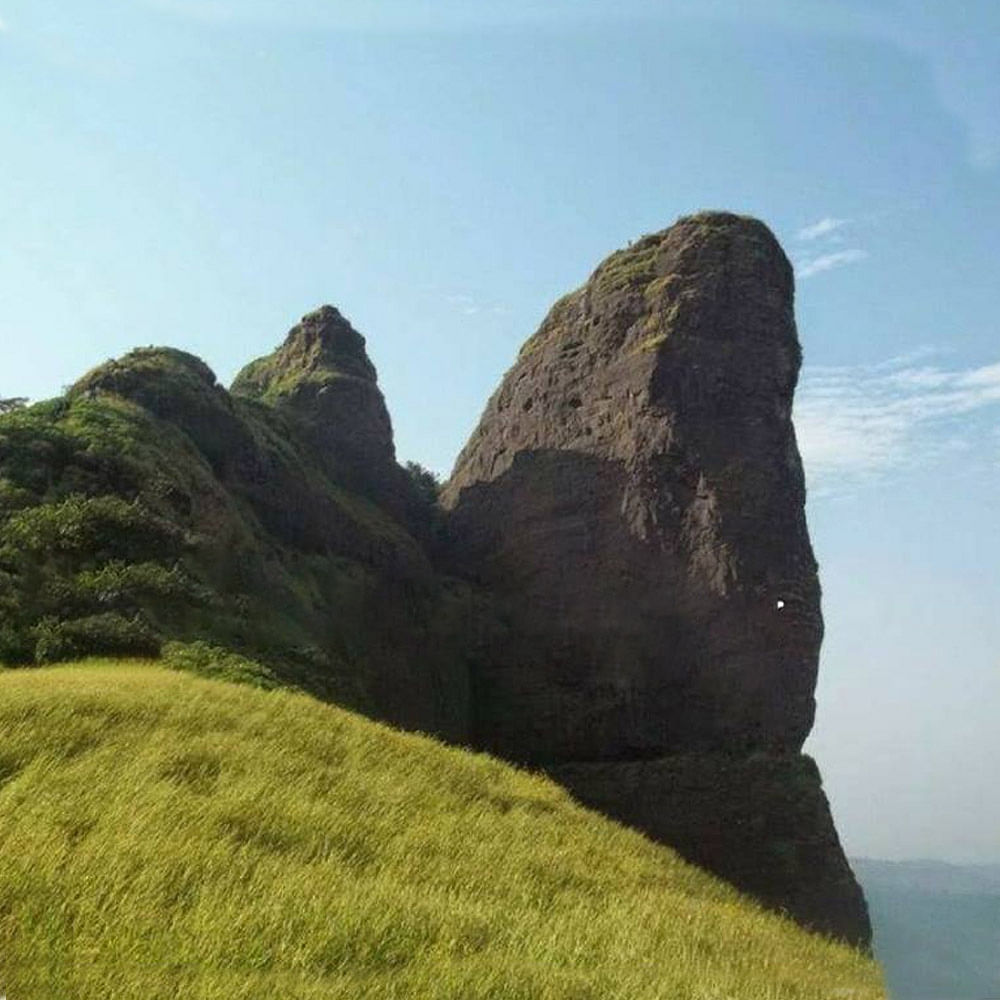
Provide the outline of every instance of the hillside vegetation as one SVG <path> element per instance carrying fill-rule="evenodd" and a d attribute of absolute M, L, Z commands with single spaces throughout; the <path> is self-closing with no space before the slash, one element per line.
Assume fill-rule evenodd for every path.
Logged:
<path fill-rule="evenodd" d="M 215 681 L 141 662 L 93 661 L 80 665 L 0 672 L 0 990 L 11 1000 L 153 1000 L 157 998 L 429 998 L 516 1000 L 874 998 L 883 996 L 875 963 L 762 910 L 670 851 L 579 807 L 555 784 L 492 759 L 387 728 L 303 695 Z"/>
<path fill-rule="evenodd" d="M 291 404 L 275 389 L 265 401 L 253 398 L 246 377 L 241 393 L 229 394 L 199 359 L 171 348 L 141 348 L 92 370 L 58 398 L 0 415 L 0 663 L 21 664 L 64 662 L 87 656 L 160 656 L 169 643 L 183 656 L 199 654 L 178 647 L 208 643 L 263 663 L 279 682 L 401 725 L 466 739 L 467 657 L 475 632 L 488 628 L 489 615 L 467 585 L 436 573 L 416 536 L 430 532 L 435 511 L 426 486 L 395 465 L 388 442 L 377 456 L 346 454 L 343 442 L 318 441 L 307 403 Z M 335 399 L 334 385 L 362 385 L 384 412 L 376 384 L 338 374 L 333 365 L 369 367 L 361 338 L 347 326 L 339 334 L 357 337 L 357 357 L 320 359 L 329 390 L 319 399 Z M 318 391 L 315 369 L 286 371 L 280 386 Z M 369 483 L 355 465 L 381 473 L 390 485 Z M 359 430 L 353 421 L 330 422 L 348 437 Z"/>

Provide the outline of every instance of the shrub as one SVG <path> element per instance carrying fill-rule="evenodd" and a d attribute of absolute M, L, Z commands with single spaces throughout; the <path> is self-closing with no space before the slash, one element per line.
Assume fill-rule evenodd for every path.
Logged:
<path fill-rule="evenodd" d="M 129 502 L 115 496 L 89 497 L 74 495 L 58 503 L 44 504 L 18 511 L 10 516 L 0 532 L 0 558 L 24 554 L 73 555 L 84 557 L 91 565 L 117 558 L 138 561 L 181 552 L 182 538 L 179 528 L 150 511 L 137 501 Z"/>
<path fill-rule="evenodd" d="M 36 663 L 49 663 L 95 655 L 154 656 L 159 654 L 161 640 L 139 613 L 128 618 L 116 612 L 106 613 L 68 620 L 51 617 L 44 617 L 31 628 L 30 633 L 34 641 L 34 658 Z"/>
<path fill-rule="evenodd" d="M 416 462 L 408 461 L 405 465 L 405 469 L 410 478 L 416 493 L 423 502 L 430 506 L 435 505 L 438 501 L 441 488 L 439 477 L 435 473 Z"/>
<path fill-rule="evenodd" d="M 169 642 L 162 647 L 162 663 L 169 668 L 215 679 L 246 684 L 265 690 L 272 690 L 283 686 L 270 669 L 255 661 L 230 651 L 203 641 L 197 641 L 189 643 Z"/>

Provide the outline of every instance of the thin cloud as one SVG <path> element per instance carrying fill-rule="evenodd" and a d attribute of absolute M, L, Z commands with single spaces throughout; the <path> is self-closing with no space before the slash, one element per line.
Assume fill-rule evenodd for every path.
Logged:
<path fill-rule="evenodd" d="M 796 267 L 797 276 L 801 279 L 806 279 L 818 274 L 866 259 L 868 255 L 867 251 L 856 248 L 852 248 L 825 254 L 805 261 Z"/>
<path fill-rule="evenodd" d="M 446 301 L 464 314 L 469 316 L 478 314 L 482 308 L 480 304 L 476 302 L 472 296 L 465 294 L 455 294 L 446 296 Z"/>
<path fill-rule="evenodd" d="M 816 222 L 800 229 L 796 235 L 799 241 L 812 241 L 830 235 L 848 224 L 851 220 L 826 216 Z"/>
<path fill-rule="evenodd" d="M 445 31 L 527 24 L 558 24 L 568 18 L 590 20 L 594 15 L 584 15 L 574 7 L 575 0 L 552 0 L 544 5 L 532 0 L 513 0 L 505 4 L 478 3 L 467 0 L 380 0 L 379 4 L 366 0 L 339 0 L 335 4 L 325 0 L 138 0 L 146 7 L 165 13 L 217 24 L 245 23 L 338 30 L 422 30 Z M 614 15 L 614 6 L 604 0 L 596 16 L 606 20 Z M 640 0 L 639 9 L 643 8 L 647 0 Z"/>
<path fill-rule="evenodd" d="M 887 475 L 959 451 L 989 456 L 989 433 L 1000 412 L 1000 362 L 959 371 L 927 365 L 916 367 L 904 359 L 868 366 L 817 367 L 805 369 L 795 405 L 796 430 L 810 485 L 822 493 L 839 492 L 860 480 Z"/>
<path fill-rule="evenodd" d="M 949 4 L 930 4 L 923 0 L 897 0 L 893 3 L 804 3 L 800 0 L 766 0 L 753 4 L 731 0 L 673 0 L 668 6 L 660 0 L 605 0 L 583 5 L 574 0 L 510 0 L 506 3 L 476 3 L 465 0 L 342 0 L 327 0 L 137 0 L 145 7 L 218 24 L 241 22 L 340 30 L 455 30 L 503 26 L 573 23 L 619 23 L 623 17 L 662 19 L 673 15 L 715 20 L 775 24 L 812 33 L 881 40 L 924 61 L 943 107 L 963 124 L 967 134 L 969 162 L 987 170 L 1000 165 L 1000 103 L 996 99 L 997 53 L 990 4 L 966 5 L 958 18 Z"/>
<path fill-rule="evenodd" d="M 144 6 L 165 13 L 211 23 L 227 23 L 243 19 L 255 20 L 261 14 L 256 5 L 251 5 L 251 10 L 242 12 L 227 3 L 216 0 L 139 0 Z"/>
<path fill-rule="evenodd" d="M 505 315 L 508 311 L 504 306 L 477 301 L 473 296 L 464 293 L 447 295 L 445 299 L 449 304 L 468 316 L 476 315 L 482 313 L 493 315 Z"/>
<path fill-rule="evenodd" d="M 7 25 L 3 18 L 0 18 L 0 33 L 6 32 L 9 30 Z"/>

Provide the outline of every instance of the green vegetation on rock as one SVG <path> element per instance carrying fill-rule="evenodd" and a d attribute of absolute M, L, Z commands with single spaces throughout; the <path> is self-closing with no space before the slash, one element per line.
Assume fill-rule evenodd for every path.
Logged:
<path fill-rule="evenodd" d="M 491 759 L 396 731 L 300 695 L 221 683 L 145 665 L 96 663 L 0 673 L 0 842 L 0 989 L 11 1000 L 218 998 L 419 998 L 425 1000 L 634 1000 L 738 997 L 742 1000 L 873 1000 L 883 996 L 875 963 L 762 910 L 671 851 L 577 806 L 559 786 Z"/>
<path fill-rule="evenodd" d="M 89 655 L 158 655 L 168 643 L 225 650 L 267 670 L 267 682 L 309 690 L 321 697 L 455 737 L 464 738 L 467 642 L 456 628 L 455 602 L 471 611 L 475 600 L 468 588 L 435 574 L 415 533 L 430 537 L 436 526 L 436 500 L 423 478 L 409 476 L 386 455 L 387 479 L 399 488 L 390 498 L 347 474 L 358 458 L 312 432 L 323 420 L 252 396 L 227 394 L 204 363 L 183 351 L 144 347 L 93 369 L 61 398 L 0 414 L 0 664 L 51 663 Z M 374 376 L 360 337 L 341 319 L 330 338 L 301 343 L 293 337 L 283 346 L 283 379 L 295 378 L 295 358 L 303 384 L 334 362 Z M 338 431 L 348 443 L 356 431 L 349 425 Z M 365 389 L 381 398 L 373 382 Z"/>
<path fill-rule="evenodd" d="M 656 257 L 661 241 L 660 233 L 644 236 L 627 247 L 614 253 L 604 261 L 594 274 L 592 280 L 597 291 L 603 295 L 630 288 L 642 287 L 654 277 Z"/>

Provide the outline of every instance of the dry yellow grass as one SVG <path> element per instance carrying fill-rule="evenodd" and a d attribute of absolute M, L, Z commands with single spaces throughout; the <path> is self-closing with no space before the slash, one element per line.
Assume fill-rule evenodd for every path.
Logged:
<path fill-rule="evenodd" d="M 667 849 L 578 806 L 555 784 L 492 759 L 396 731 L 297 694 L 261 691 L 173 672 L 145 663 L 91 663 L 69 667 L 0 672 L 0 990 L 11 1000 L 237 1000 L 241 998 L 419 998 L 429 1000 L 780 1000 L 872 1000 L 883 996 L 880 974 L 872 961 L 766 913 Z"/>

